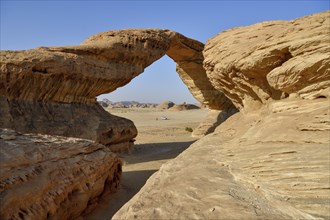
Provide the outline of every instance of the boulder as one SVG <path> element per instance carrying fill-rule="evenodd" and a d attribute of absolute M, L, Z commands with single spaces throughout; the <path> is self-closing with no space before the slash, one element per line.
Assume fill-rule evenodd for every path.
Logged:
<path fill-rule="evenodd" d="M 0 166 L 1 173 L 0 180 L 0 218 L 4 220 L 9 219 L 74 219 L 86 213 L 93 208 L 101 197 L 113 192 L 118 188 L 121 175 L 121 160 L 106 147 L 89 140 L 37 134 L 21 134 L 12 130 L 4 129 L 0 129 L 0 157 L 1 161 Z"/>
<path fill-rule="evenodd" d="M 330 11 L 325 12 L 320 13 L 290 21 L 268 21 L 245 27 L 238 27 L 220 33 L 216 36 L 207 41 L 203 54 L 205 58 L 204 63 L 204 67 L 211 82 L 214 87 L 225 94 L 234 104 L 238 108 L 246 111 L 253 110 L 260 107 L 268 101 L 279 100 L 293 94 L 298 94 L 301 98 L 311 99 L 319 97 L 329 97 L 330 73 L 330 54 L 330 24 L 329 15 Z"/>

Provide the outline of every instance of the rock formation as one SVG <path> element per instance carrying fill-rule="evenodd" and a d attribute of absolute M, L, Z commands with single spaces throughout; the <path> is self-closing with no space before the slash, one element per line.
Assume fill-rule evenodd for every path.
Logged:
<path fill-rule="evenodd" d="M 230 100 L 212 86 L 207 77 L 202 65 L 203 59 L 203 44 L 172 31 L 157 29 L 126 29 L 128 30 L 110 31 L 95 35 L 84 41 L 81 45 L 62 47 L 42 47 L 30 50 L 20 51 L 1 51 L 0 103 L 3 107 L 0 111 L 0 127 L 12 128 L 21 132 L 35 132 L 92 139 L 100 143 L 110 146 L 121 144 L 125 148 L 129 148 L 137 132 L 135 127 L 131 121 L 111 116 L 98 106 L 95 97 L 101 94 L 110 92 L 128 83 L 148 66 L 167 53 L 177 64 L 178 73 L 196 98 L 201 102 L 214 109 L 223 110 L 233 106 Z M 57 112 L 61 113 L 56 117 L 52 116 Z M 45 121 L 51 125 L 47 128 Z"/>
<path fill-rule="evenodd" d="M 237 113 L 224 122 L 211 134 L 201 139 L 193 144 L 176 158 L 166 163 L 149 179 L 144 187 L 127 203 L 118 211 L 112 219 L 247 219 L 328 219 L 330 206 L 329 185 L 330 156 L 329 143 L 330 122 L 328 110 L 329 106 L 329 99 L 306 100 L 294 99 L 276 101 L 252 114 Z"/>
<path fill-rule="evenodd" d="M 173 111 L 181 111 L 188 110 L 199 109 L 201 108 L 197 106 L 192 104 L 177 104 L 175 105 L 168 110 Z"/>
<path fill-rule="evenodd" d="M 246 27 L 235 28 L 221 33 L 207 42 L 204 51 L 204 66 L 213 86 L 228 97 L 240 111 L 218 126 L 213 133 L 197 141 L 179 156 L 163 165 L 147 182 L 137 195 L 121 208 L 112 219 L 275 219 L 330 219 L 330 191 L 329 177 L 330 163 L 329 134 L 330 130 L 329 107 L 329 74 L 330 40 L 329 11 L 290 21 L 282 21 L 266 22 Z"/>
<path fill-rule="evenodd" d="M 329 97 L 330 73 L 330 60 L 329 56 L 330 48 L 330 28 L 329 11 L 290 21 L 273 21 L 260 23 L 247 27 L 240 27 L 225 31 L 207 41 L 204 52 L 205 59 L 204 66 L 212 84 L 215 88 L 224 93 L 235 105 L 238 109 L 252 110 L 271 100 L 278 100 L 286 97 L 290 94 L 296 94 L 302 98 L 311 99 L 319 97 Z"/>
<path fill-rule="evenodd" d="M 106 147 L 88 140 L 55 136 L 35 134 L 22 134 L 6 129 L 0 129 L 0 144 L 1 148 L 0 153 L 0 168 L 1 172 L 0 181 L 0 218 L 4 220 L 15 219 L 73 219 L 78 217 L 87 212 L 97 203 L 99 197 L 112 192 L 118 187 L 121 174 L 121 163 L 118 157 L 115 155 Z"/>
<path fill-rule="evenodd" d="M 176 104 L 171 101 L 165 101 L 161 103 L 157 106 L 157 108 L 162 109 L 168 109 L 174 106 Z"/>

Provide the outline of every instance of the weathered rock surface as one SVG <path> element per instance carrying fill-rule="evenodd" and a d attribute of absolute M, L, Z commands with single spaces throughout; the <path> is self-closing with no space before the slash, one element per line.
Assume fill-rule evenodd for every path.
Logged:
<path fill-rule="evenodd" d="M 296 93 L 303 98 L 310 99 L 321 97 L 329 97 L 330 93 L 329 89 L 330 81 L 330 11 L 329 11 L 305 17 L 290 21 L 274 21 L 259 23 L 251 26 L 234 28 L 221 33 L 206 42 L 204 53 L 204 67 L 211 82 L 214 87 L 225 94 L 238 108 L 248 111 L 259 107 L 264 103 L 271 100 L 278 100 L 292 94 Z"/>
<path fill-rule="evenodd" d="M 137 133 L 136 129 L 131 121 L 108 116 L 97 105 L 96 96 L 113 91 L 117 88 L 125 85 L 142 72 L 149 65 L 166 54 L 172 58 L 178 65 L 178 72 L 190 90 L 197 99 L 211 108 L 223 110 L 234 105 L 219 91 L 214 88 L 209 81 L 203 68 L 203 44 L 172 31 L 157 29 L 126 29 L 128 30 L 111 31 L 100 33 L 89 38 L 80 45 L 61 47 L 42 47 L 30 50 L 20 51 L 1 51 L 1 65 L 0 92 L 1 102 L 6 106 L 0 110 L 0 127 L 12 128 L 22 132 L 35 132 L 92 139 L 107 145 L 119 143 L 129 147 Z M 54 111 L 60 111 L 69 122 L 62 125 L 63 119 L 51 117 Z M 46 118 L 49 123 L 61 126 L 57 129 L 46 128 L 45 123 L 38 123 Z M 27 114 L 22 106 L 29 106 L 29 109 L 34 109 L 32 114 Z M 23 125 L 14 118 L 18 118 L 24 115 Z M 37 113 L 40 117 L 34 118 Z"/>
<path fill-rule="evenodd" d="M 112 115 L 103 110 L 103 108 L 97 104 L 65 103 L 10 100 L 0 96 L 0 127 L 13 129 L 20 132 L 37 133 L 49 134 L 72 137 L 83 137 L 86 139 L 95 140 L 100 143 L 106 145 L 113 150 L 125 151 L 130 150 L 133 144 L 132 138 L 136 136 L 137 130 L 134 125 L 130 120 Z"/>
<path fill-rule="evenodd" d="M 119 184 L 119 180 L 121 175 L 121 163 L 118 157 L 112 153 L 109 149 L 102 145 L 88 140 L 56 136 L 32 134 L 22 134 L 6 129 L 0 129 L 0 168 L 1 172 L 0 179 L 0 218 L 4 220 L 7 219 L 73 219 L 78 217 L 85 213 L 95 205 L 100 197 L 116 190 Z"/>
<path fill-rule="evenodd" d="M 304 100 L 296 99 L 288 99 L 273 102 L 250 114 L 237 113 L 228 119 L 217 128 L 215 132 L 201 139 L 192 145 L 176 158 L 163 165 L 160 170 L 151 177 L 143 188 L 126 204 L 116 213 L 113 219 L 257 219 L 328 219 L 330 215 L 330 185 L 329 181 L 330 159 L 329 139 L 330 123 L 328 110 L 329 106 L 329 99 Z"/>

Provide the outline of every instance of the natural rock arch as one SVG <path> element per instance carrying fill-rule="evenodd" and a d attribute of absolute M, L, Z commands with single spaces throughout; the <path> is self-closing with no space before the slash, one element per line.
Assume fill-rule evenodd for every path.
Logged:
<path fill-rule="evenodd" d="M 204 44 L 186 37 L 174 31 L 158 29 L 127 29 L 123 30 L 105 32 L 91 36 L 80 45 L 60 47 L 42 47 L 30 50 L 20 51 L 2 51 L 1 56 L 1 74 L 0 87 L 1 105 L 5 107 L 0 111 L 1 117 L 0 126 L 10 128 L 23 132 L 32 132 L 70 136 L 92 139 L 115 148 L 128 147 L 133 139 L 138 133 L 132 121 L 110 115 L 98 106 L 96 102 L 96 97 L 101 94 L 112 92 L 117 88 L 126 85 L 135 77 L 142 73 L 145 68 L 166 54 L 177 63 L 177 72 L 192 94 L 196 99 L 210 108 L 220 110 L 235 109 L 231 101 L 219 91 L 212 86 L 203 67 L 203 54 Z"/>

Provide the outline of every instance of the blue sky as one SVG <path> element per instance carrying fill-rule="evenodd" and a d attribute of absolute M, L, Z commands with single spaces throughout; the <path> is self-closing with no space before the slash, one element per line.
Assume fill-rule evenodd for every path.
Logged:
<path fill-rule="evenodd" d="M 78 44 L 90 36 L 99 32 L 127 28 L 164 28 L 174 30 L 187 36 L 205 43 L 207 39 L 222 31 L 235 27 L 250 25 L 258 22 L 272 20 L 288 20 L 323 11 L 329 10 L 329 0 L 309 0 L 301 1 L 297 0 L 257 1 L 219 1 L 113 1 L 30 1 L 1 0 L 1 50 L 16 50 L 29 49 L 40 46 L 61 46 Z M 164 100 L 171 100 L 177 103 L 183 102 L 194 103 L 195 99 L 190 94 L 187 88 L 182 82 L 175 71 L 175 63 L 169 58 L 165 56 L 151 65 L 139 76 L 126 86 L 118 89 L 109 95 L 104 95 L 100 98 L 106 97 L 113 101 L 130 100 L 145 102 L 160 102 Z"/>

